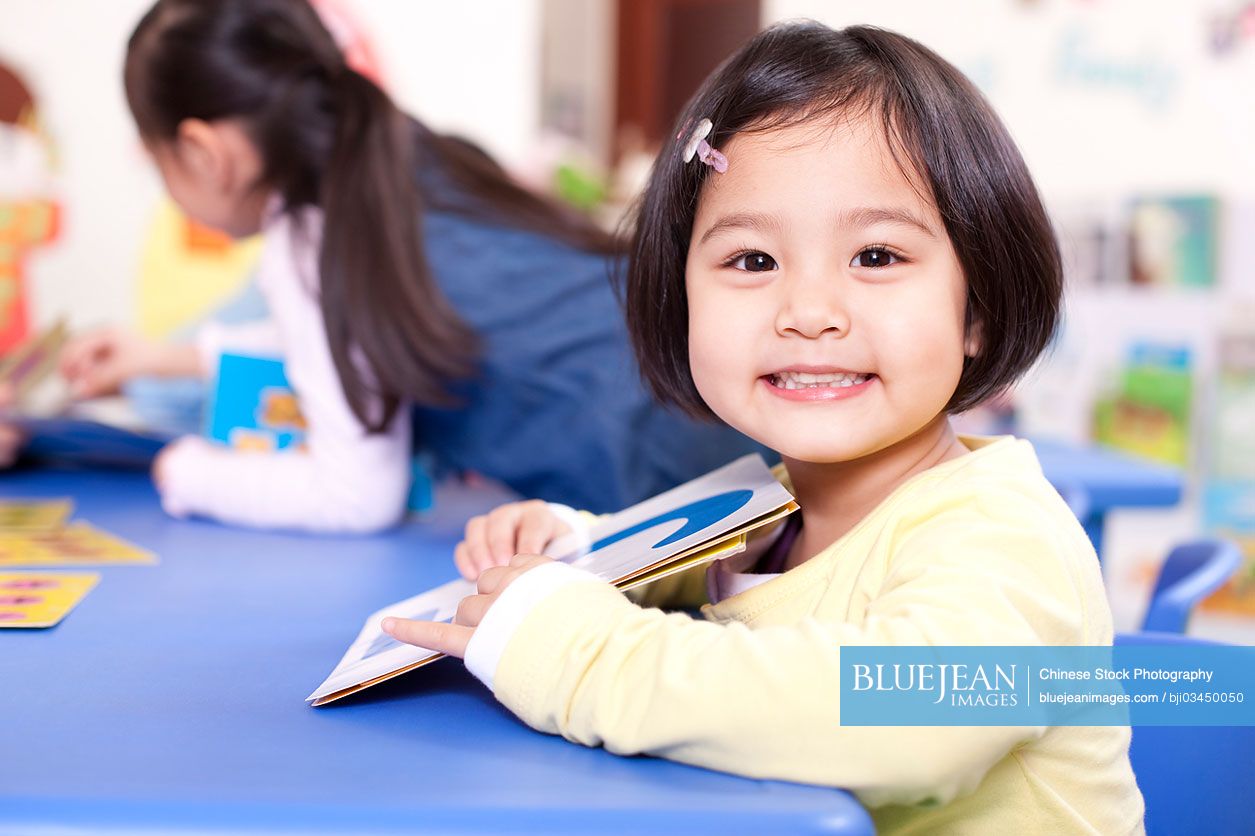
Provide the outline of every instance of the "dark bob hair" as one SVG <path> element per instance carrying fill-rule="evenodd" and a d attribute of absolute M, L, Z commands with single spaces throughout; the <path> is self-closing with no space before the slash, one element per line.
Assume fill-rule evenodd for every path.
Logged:
<path fill-rule="evenodd" d="M 931 192 L 967 282 L 966 327 L 979 329 L 981 348 L 977 357 L 965 359 L 959 383 L 945 411 L 960 413 L 1005 390 L 1026 372 L 1052 340 L 1060 313 L 1062 282 L 1060 255 L 1049 219 L 1022 157 L 987 101 L 957 69 L 926 47 L 899 34 L 862 25 L 835 31 L 812 21 L 777 25 L 756 35 L 709 77 L 677 119 L 676 133 L 706 117 L 714 123 L 710 144 L 721 148 L 738 132 L 761 132 L 840 114 L 866 115 L 881 121 L 890 150 L 909 179 Z M 677 139 L 663 147 L 638 207 L 625 288 L 628 324 L 643 376 L 657 398 L 696 416 L 714 417 L 696 390 L 689 368 L 685 266 L 699 194 L 710 167 L 682 162 L 679 150 L 685 139 Z"/>

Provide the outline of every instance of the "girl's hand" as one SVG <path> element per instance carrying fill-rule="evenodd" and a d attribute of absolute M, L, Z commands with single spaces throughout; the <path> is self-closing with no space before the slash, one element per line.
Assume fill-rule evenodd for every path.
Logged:
<path fill-rule="evenodd" d="M 465 658 L 467 644 L 487 612 L 506 588 L 523 573 L 545 563 L 552 562 L 551 558 L 536 555 L 518 554 L 507 565 L 488 568 L 479 576 L 476 595 L 467 596 L 460 604 L 452 623 L 420 621 L 390 617 L 383 620 L 382 627 L 384 631 L 399 641 L 459 658 Z"/>
<path fill-rule="evenodd" d="M 69 383 L 74 396 L 83 399 L 116 394 L 123 384 L 134 378 L 148 375 L 171 376 L 197 376 L 202 374 L 196 348 L 190 345 L 170 345 L 146 339 L 124 329 L 109 328 L 71 340 L 62 351 L 59 364 L 61 373 Z"/>
<path fill-rule="evenodd" d="M 456 547 L 454 555 L 455 563 L 461 575 L 469 580 L 474 580 L 490 567 L 508 565 L 516 554 L 539 554 L 552 539 L 570 532 L 570 527 L 556 516 L 545 501 L 533 500 L 502 505 L 485 516 L 474 517 L 468 521 L 463 541 Z"/>

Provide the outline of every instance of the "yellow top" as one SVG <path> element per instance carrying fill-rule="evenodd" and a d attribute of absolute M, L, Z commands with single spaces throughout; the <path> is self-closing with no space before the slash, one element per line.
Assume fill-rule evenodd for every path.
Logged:
<path fill-rule="evenodd" d="M 847 788 L 869 807 L 880 833 L 1142 833 L 1143 802 L 1128 761 L 1128 727 L 843 727 L 840 722 L 839 658 L 842 645 L 1103 645 L 1114 635 L 1095 552 L 1075 518 L 1043 476 L 1030 443 L 1012 438 L 961 438 L 971 453 L 941 464 L 905 482 L 847 534 L 807 562 L 762 584 L 702 609 L 705 620 L 639 607 L 607 583 L 581 582 L 562 585 L 526 614 L 506 643 L 491 684 L 498 699 L 534 728 L 622 754 L 646 753 L 741 775 Z M 670 586 L 696 590 L 692 574 Z"/>

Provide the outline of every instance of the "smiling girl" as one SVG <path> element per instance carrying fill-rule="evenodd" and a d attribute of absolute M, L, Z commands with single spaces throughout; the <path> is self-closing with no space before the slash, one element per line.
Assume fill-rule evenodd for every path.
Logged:
<path fill-rule="evenodd" d="M 956 436 L 948 419 L 1012 385 L 1046 348 L 1056 326 L 1061 294 L 1060 260 L 1046 213 L 1020 155 L 989 105 L 956 69 L 914 41 L 879 29 L 779 26 L 758 35 L 708 80 L 681 116 L 680 137 L 657 164 L 641 207 L 627 289 L 629 325 L 644 374 L 658 397 L 698 415 L 714 415 L 783 455 L 781 475 L 803 509 L 743 553 L 647 593 L 655 605 L 705 602 L 702 620 L 644 607 L 579 569 L 512 550 L 538 550 L 571 525 L 538 504 L 506 506 L 469 531 L 460 554 L 507 563 L 483 572 L 452 625 L 388 620 L 384 628 L 405 641 L 459 655 L 506 706 L 535 728 L 620 753 L 647 753 L 744 775 L 850 788 L 871 809 L 880 832 L 1127 833 L 1142 830 L 1142 801 L 1128 761 L 1127 727 L 842 727 L 839 699 L 841 647 L 856 645 L 1100 645 L 1112 642 L 1111 619 L 1093 549 L 1024 440 Z"/>

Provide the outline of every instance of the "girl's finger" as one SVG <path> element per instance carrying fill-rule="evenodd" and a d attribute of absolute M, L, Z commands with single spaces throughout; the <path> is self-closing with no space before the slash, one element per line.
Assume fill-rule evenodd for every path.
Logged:
<path fill-rule="evenodd" d="M 511 571 L 510 566 L 493 566 L 480 573 L 477 579 L 477 592 L 483 596 L 489 596 L 495 593 L 501 586 Z"/>
<path fill-rule="evenodd" d="M 71 391 L 78 398 L 87 399 L 110 393 L 116 389 L 118 385 L 117 377 L 111 368 L 103 367 L 88 367 L 72 382 Z"/>
<path fill-rule="evenodd" d="M 520 553 L 512 558 L 509 565 L 509 569 L 516 570 L 520 573 L 541 564 L 555 562 L 552 558 L 543 555 L 523 553 Z"/>
<path fill-rule="evenodd" d="M 455 547 L 454 558 L 455 565 L 462 576 L 468 580 L 475 580 L 477 573 L 474 566 L 469 557 L 465 542 L 461 542 Z"/>
<path fill-rule="evenodd" d="M 468 595 L 459 604 L 453 623 L 472 628 L 476 628 L 482 620 L 485 613 L 491 604 L 492 599 L 489 595 Z"/>
<path fill-rule="evenodd" d="M 69 344 L 62 351 L 58 363 L 59 370 L 63 377 L 71 380 L 80 375 L 84 361 L 85 353 L 84 339 L 78 342 Z"/>
<path fill-rule="evenodd" d="M 490 564 L 490 559 L 485 532 L 487 520 L 484 516 L 471 517 L 467 524 L 464 541 L 467 548 L 467 556 L 474 567 L 482 567 Z"/>
<path fill-rule="evenodd" d="M 474 563 L 474 571 L 477 577 L 485 571 L 494 567 L 500 565 L 489 553 L 486 557 Z"/>
<path fill-rule="evenodd" d="M 522 518 L 519 525 L 519 532 L 514 553 L 540 553 L 553 537 L 556 532 L 559 522 L 546 506 L 540 506 L 529 510 Z"/>
<path fill-rule="evenodd" d="M 382 630 L 400 641 L 419 647 L 444 653 L 459 658 L 464 658 L 467 643 L 474 632 L 473 628 L 444 622 L 420 621 L 391 617 L 383 619 Z"/>
<path fill-rule="evenodd" d="M 81 376 L 85 371 L 97 362 L 98 358 L 108 354 L 112 340 L 110 332 L 100 332 L 82 337 L 70 343 L 63 349 L 61 357 L 61 367 L 63 375 L 69 378 Z"/>
<path fill-rule="evenodd" d="M 515 543 L 521 512 L 519 504 L 510 504 L 498 508 L 489 514 L 486 527 L 487 547 L 494 564 L 506 563 L 516 551 Z"/>

